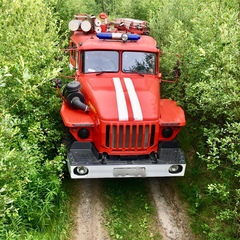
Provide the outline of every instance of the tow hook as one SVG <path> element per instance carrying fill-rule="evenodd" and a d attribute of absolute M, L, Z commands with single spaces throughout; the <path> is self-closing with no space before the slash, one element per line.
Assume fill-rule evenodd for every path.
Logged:
<path fill-rule="evenodd" d="M 157 162 L 158 164 L 158 157 L 157 152 L 153 152 L 155 151 L 151 152 L 149 156 L 152 161 L 152 163 L 156 164 Z"/>
<path fill-rule="evenodd" d="M 106 159 L 107 161 L 107 153 L 103 153 L 102 155 L 101 164 L 107 164 Z"/>

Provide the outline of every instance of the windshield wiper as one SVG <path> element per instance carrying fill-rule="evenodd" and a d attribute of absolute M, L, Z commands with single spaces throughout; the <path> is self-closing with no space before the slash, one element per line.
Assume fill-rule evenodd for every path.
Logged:
<path fill-rule="evenodd" d="M 96 76 L 98 76 L 104 73 L 104 71 L 99 71 L 101 72 L 96 73 Z"/>

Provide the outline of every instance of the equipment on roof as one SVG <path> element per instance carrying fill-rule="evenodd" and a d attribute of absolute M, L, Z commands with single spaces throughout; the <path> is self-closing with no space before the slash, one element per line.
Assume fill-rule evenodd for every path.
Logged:
<path fill-rule="evenodd" d="M 149 29 L 146 21 L 129 18 L 118 18 L 112 21 L 108 21 L 108 17 L 105 13 L 101 13 L 98 18 L 92 15 L 80 14 L 73 15 L 76 19 L 70 21 L 69 24 L 69 28 L 72 32 L 76 32 L 81 31 L 85 33 L 99 33 L 103 32 L 118 33 L 118 32 L 125 33 L 129 33 L 143 35 L 149 35 Z"/>

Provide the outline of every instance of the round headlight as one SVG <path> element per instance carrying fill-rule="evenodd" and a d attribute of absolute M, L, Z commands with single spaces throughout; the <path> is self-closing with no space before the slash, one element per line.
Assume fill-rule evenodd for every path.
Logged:
<path fill-rule="evenodd" d="M 183 167 L 180 165 L 172 165 L 171 167 L 170 165 L 169 172 L 172 173 L 180 173 L 182 171 Z"/>
<path fill-rule="evenodd" d="M 77 175 L 84 175 L 88 174 L 88 168 L 84 166 L 78 166 L 74 168 L 74 173 Z"/>
<path fill-rule="evenodd" d="M 82 128 L 78 131 L 78 135 L 81 139 L 85 139 L 89 137 L 90 135 L 90 131 L 86 128 Z"/>
<path fill-rule="evenodd" d="M 164 138 L 168 138 L 172 136 L 173 134 L 173 129 L 171 128 L 164 128 L 162 131 L 162 135 Z"/>
<path fill-rule="evenodd" d="M 128 35 L 125 33 L 121 35 L 122 42 L 123 40 L 124 42 L 128 40 Z"/>

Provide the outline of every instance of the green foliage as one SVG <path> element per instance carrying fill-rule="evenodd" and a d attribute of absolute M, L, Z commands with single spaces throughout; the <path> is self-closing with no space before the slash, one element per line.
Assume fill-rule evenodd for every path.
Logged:
<path fill-rule="evenodd" d="M 61 174 L 61 170 L 63 163 L 63 159 L 60 155 L 51 160 L 44 161 L 44 156 L 41 152 L 36 143 L 31 137 L 27 139 L 23 139 L 19 126 L 19 119 L 6 114 L 5 117 L 1 120 L 0 133 L 1 144 L 0 153 L 1 158 L 0 163 L 0 169 L 1 173 L 0 180 L 1 187 L 0 194 L 0 213 L 1 217 L 0 224 L 3 228 L 0 232 L 1 239 L 17 239 L 24 234 L 25 228 L 34 229 L 44 229 L 50 222 L 55 207 L 55 203 L 58 198 L 59 193 L 59 189 L 61 185 L 59 174 Z"/>
<path fill-rule="evenodd" d="M 192 1 L 185 7 L 181 4 L 175 9 L 178 13 L 181 9 L 182 17 L 178 19 L 176 18 L 172 25 L 170 20 L 169 26 L 172 30 L 168 32 L 166 41 L 160 37 L 160 43 L 166 43 L 163 47 L 163 52 L 179 53 L 181 57 L 181 80 L 178 86 L 178 92 L 174 91 L 175 86 L 170 87 L 172 93 L 169 97 L 176 99 L 182 104 L 187 113 L 193 117 L 197 118 L 204 124 L 207 122 L 224 123 L 227 118 L 235 121 L 240 118 L 239 109 L 239 86 L 238 82 L 239 74 L 239 25 L 237 22 L 237 13 L 234 8 L 223 7 L 220 3 L 212 2 L 204 4 L 199 1 Z M 166 92 L 167 88 L 164 84 L 162 93 Z M 187 20 L 182 16 L 188 16 Z M 161 21 L 158 29 L 161 29 Z M 170 65 L 171 69 L 174 66 Z"/>
<path fill-rule="evenodd" d="M 196 12 L 198 4 L 197 0 L 194 1 L 190 0 L 184 0 L 180 2 L 172 0 L 170 1 L 163 0 L 159 1 L 155 0 L 151 2 L 151 6 L 149 10 L 149 17 L 148 17 L 150 24 L 151 31 L 151 35 L 155 37 L 158 41 L 160 47 L 163 51 L 169 47 L 169 41 L 171 37 L 177 37 L 175 38 L 187 47 L 189 43 L 186 40 L 182 41 L 180 40 L 182 39 L 174 29 L 175 24 L 182 22 L 181 23 L 189 28 L 192 26 L 191 21 Z M 178 48 L 179 51 L 175 53 L 180 53 Z"/>
<path fill-rule="evenodd" d="M 58 40 L 56 25 L 56 19 L 49 8 L 45 8 L 43 1 L 37 0 L 34 4 L 30 1 L 27 0 L 23 1 L 14 0 L 9 3 L 8 1 L 2 0 L 1 17 L 1 26 L 2 30 L 0 35 L 2 44 L 1 45 L 1 52 L 3 57 L 1 63 L 16 67 L 20 76 L 23 75 L 21 59 L 23 59 L 25 65 L 30 66 L 29 70 L 35 71 L 47 66 L 48 64 L 52 64 L 52 59 L 56 53 L 56 49 L 52 46 L 57 46 L 57 38 Z M 53 57 L 51 59 L 47 56 Z"/>
<path fill-rule="evenodd" d="M 33 1 L 26 0 L 22 1 L 18 0 L 9 1 L 1 0 L 1 11 L 0 23 L 1 29 L 0 38 L 1 42 L 0 51 L 1 56 L 0 71 L 0 97 L 1 101 L 0 114 L 0 189 L 0 239 L 42 239 L 40 232 L 45 231 L 49 228 L 57 211 L 56 206 L 60 206 L 63 196 L 61 182 L 64 159 L 63 149 L 61 149 L 60 139 L 62 135 L 62 129 L 59 124 L 60 123 L 59 110 L 60 104 L 53 89 L 50 89 L 50 80 L 60 72 L 59 63 L 54 60 L 59 55 L 58 34 L 59 21 L 56 14 L 52 13 L 52 8 L 40 0 Z M 58 237 L 62 234 L 59 230 Z"/>
<path fill-rule="evenodd" d="M 212 130 L 206 129 L 204 133 L 207 138 L 208 150 L 206 154 L 201 154 L 200 159 L 207 162 L 207 166 L 209 170 L 214 172 L 214 178 L 213 182 L 208 184 L 208 197 L 215 206 L 212 210 L 216 217 L 214 224 L 218 226 L 218 230 L 222 231 L 226 234 L 222 236 L 240 236 L 239 227 L 239 214 L 240 216 L 239 207 L 240 197 L 239 193 L 240 191 L 239 187 L 240 177 L 239 167 L 240 163 L 240 123 L 235 122 L 231 124 L 227 123 L 224 127 L 220 128 L 217 126 L 212 126 Z M 214 233 L 216 236 L 216 232 L 212 232 L 208 231 L 210 235 Z M 225 223 L 223 225 L 219 223 Z M 228 223 L 232 223 L 229 226 Z"/>
<path fill-rule="evenodd" d="M 231 166 L 232 171 L 236 167 L 234 175 L 237 177 L 239 174 L 237 170 L 240 163 L 240 122 L 235 122 L 230 124 L 226 123 L 225 127 L 220 128 L 217 126 L 212 126 L 211 130 L 205 128 L 204 134 L 207 138 L 207 143 L 209 147 L 210 147 L 206 155 L 201 155 L 202 159 L 208 162 L 208 168 L 212 170 L 216 169 L 216 168 L 220 167 L 226 168 Z"/>
<path fill-rule="evenodd" d="M 128 1 L 129 0 L 118 1 L 114 0 L 114 1 L 109 0 L 105 0 L 104 2 L 103 0 L 103 11 L 107 12 L 110 16 L 115 17 L 135 18 L 137 19 L 146 20 L 148 19 L 148 12 L 151 6 L 151 1 L 149 0 L 140 1 L 136 0 Z"/>

